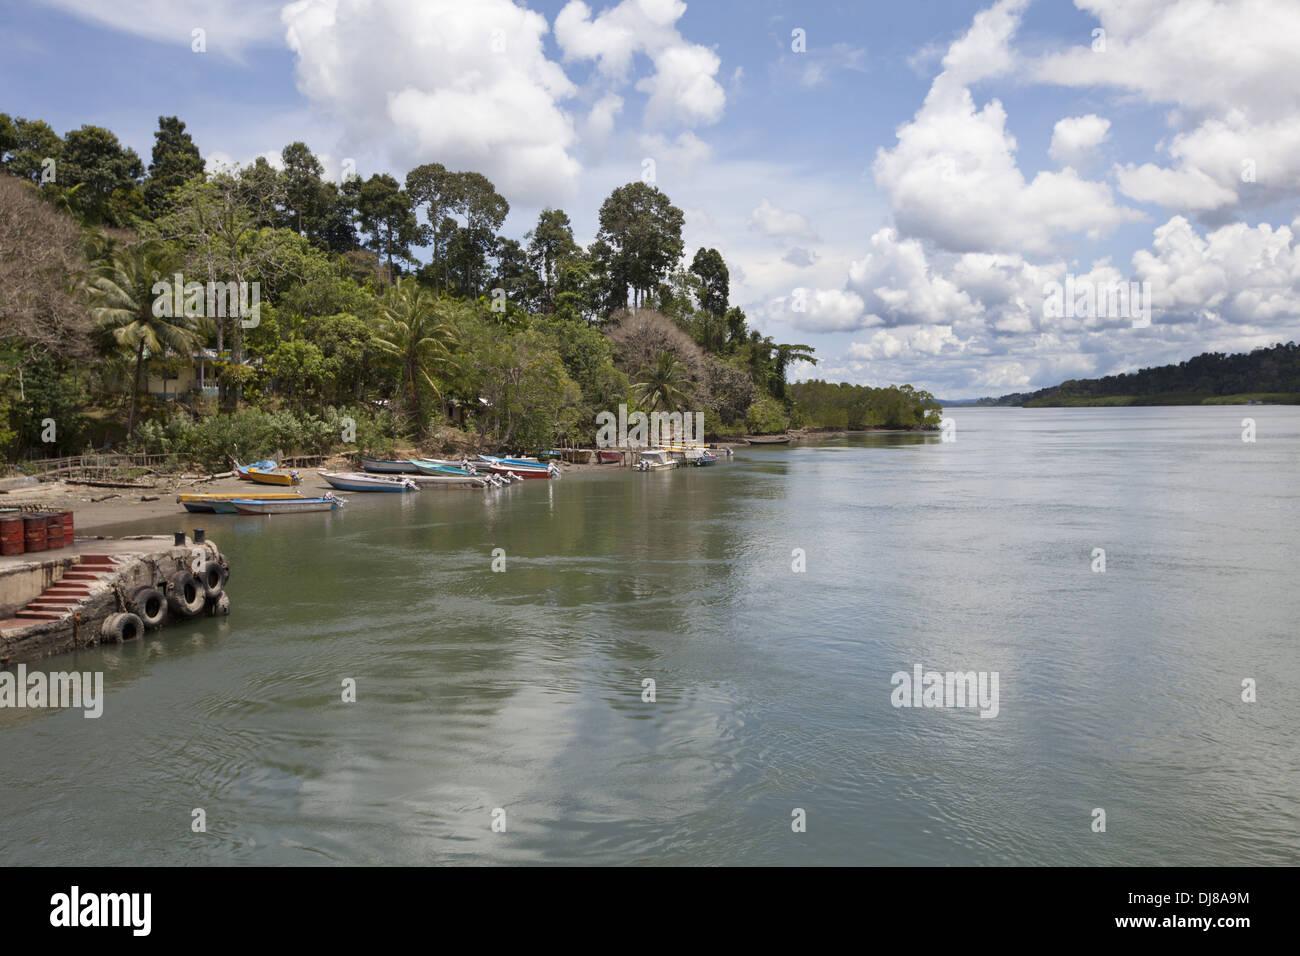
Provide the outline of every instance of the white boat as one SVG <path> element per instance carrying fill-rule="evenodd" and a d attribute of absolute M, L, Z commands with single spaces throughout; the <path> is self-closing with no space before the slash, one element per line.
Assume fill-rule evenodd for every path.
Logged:
<path fill-rule="evenodd" d="M 361 473 L 336 473 L 323 471 L 318 472 L 323 479 L 333 487 L 340 490 L 362 492 L 395 492 L 418 491 L 420 487 L 408 477 L 396 475 Z"/>
<path fill-rule="evenodd" d="M 677 467 L 678 461 L 670 457 L 670 453 L 665 450 L 651 450 L 641 452 L 637 466 L 637 470 L 648 471 L 655 471 L 671 469 Z"/>
<path fill-rule="evenodd" d="M 408 478 L 419 485 L 460 485 L 472 487 L 483 487 L 490 483 L 489 476 L 479 475 L 457 475 L 447 474 L 445 475 L 413 475 Z"/>

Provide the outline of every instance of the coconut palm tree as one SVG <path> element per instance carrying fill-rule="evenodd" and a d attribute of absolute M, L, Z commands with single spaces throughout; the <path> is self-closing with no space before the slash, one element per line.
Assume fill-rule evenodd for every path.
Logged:
<path fill-rule="evenodd" d="M 381 301 L 381 314 L 374 343 L 377 348 L 395 357 L 401 363 L 402 377 L 401 391 L 408 395 L 419 433 L 425 432 L 421 390 L 427 386 L 441 401 L 442 393 L 431 372 L 450 366 L 452 362 L 451 350 L 458 342 L 454 328 L 443 320 L 443 307 L 432 294 L 411 277 L 399 278 Z"/>
<path fill-rule="evenodd" d="M 175 256 L 159 243 L 146 242 L 128 246 L 110 246 L 82 282 L 92 316 L 112 345 L 134 355 L 134 375 L 128 420 L 128 439 L 133 435 L 145 356 L 160 357 L 169 349 L 179 355 L 188 355 L 201 340 L 201 320 L 185 315 L 157 315 L 155 308 L 155 283 L 161 280 L 170 281 L 176 266 Z"/>
<path fill-rule="evenodd" d="M 671 352 L 661 352 L 655 361 L 644 366 L 639 373 L 637 382 L 632 385 L 632 391 L 640 406 L 647 412 L 662 410 L 673 412 L 680 410 L 689 401 L 693 386 L 688 376 L 688 371 Z"/>

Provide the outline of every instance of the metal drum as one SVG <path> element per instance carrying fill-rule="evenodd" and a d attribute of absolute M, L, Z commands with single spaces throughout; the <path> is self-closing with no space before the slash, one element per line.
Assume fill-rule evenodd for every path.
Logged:
<path fill-rule="evenodd" d="M 25 551 L 24 538 L 24 519 L 20 516 L 6 516 L 0 519 L 0 555 L 12 555 L 21 554 Z"/>
<path fill-rule="evenodd" d="M 46 517 L 47 541 L 47 550 L 54 550 L 61 549 L 64 545 L 63 517 L 61 513 L 49 513 Z"/>
<path fill-rule="evenodd" d="M 45 551 L 47 547 L 48 534 L 47 527 L 48 516 L 42 512 L 24 516 L 24 537 L 25 551 L 29 553 Z"/>

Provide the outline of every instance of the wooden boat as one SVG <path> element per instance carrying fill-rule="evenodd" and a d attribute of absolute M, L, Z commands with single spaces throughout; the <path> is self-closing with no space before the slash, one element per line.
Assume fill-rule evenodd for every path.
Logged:
<path fill-rule="evenodd" d="M 248 475 L 254 483 L 278 486 L 292 486 L 301 484 L 302 480 L 297 472 L 264 471 L 250 466 L 248 470 Z"/>
<path fill-rule="evenodd" d="M 611 451 L 597 451 L 598 463 L 620 463 L 623 457 L 623 452 Z"/>
<path fill-rule="evenodd" d="M 411 479 L 399 476 L 392 476 L 361 473 L 336 473 L 323 471 L 318 472 L 323 479 L 333 487 L 340 490 L 362 492 L 394 492 L 398 493 L 419 490 L 419 486 Z"/>
<path fill-rule="evenodd" d="M 338 510 L 344 504 L 344 500 L 334 497 L 331 492 L 319 498 L 301 498 L 297 500 L 248 498 L 236 499 L 232 502 L 240 515 L 264 515 Z"/>
<path fill-rule="evenodd" d="M 745 436 L 745 440 L 752 445 L 772 445 L 789 444 L 791 440 L 791 436 L 787 435 L 767 435 L 765 436 Z"/>
<path fill-rule="evenodd" d="M 251 470 L 256 469 L 264 471 L 272 471 L 277 468 L 277 463 L 273 460 L 261 460 L 248 465 L 241 465 L 236 461 L 234 464 L 234 470 L 238 478 L 242 480 L 252 481 Z"/>
<path fill-rule="evenodd" d="M 368 472 L 386 474 L 417 474 L 418 470 L 411 460 L 392 460 L 374 459 L 361 456 L 360 461 L 364 471 Z"/>
<path fill-rule="evenodd" d="M 237 513 L 232 503 L 236 499 L 248 497 L 247 493 L 232 493 L 184 494 L 178 495 L 176 500 L 192 513 Z M 262 495 L 262 499 L 299 499 L 305 497 L 295 491 L 285 493 L 267 493 Z"/>
<path fill-rule="evenodd" d="M 678 460 L 671 458 L 667 450 L 654 450 L 641 453 L 636 468 L 643 471 L 655 471 L 672 469 L 678 465 Z"/>

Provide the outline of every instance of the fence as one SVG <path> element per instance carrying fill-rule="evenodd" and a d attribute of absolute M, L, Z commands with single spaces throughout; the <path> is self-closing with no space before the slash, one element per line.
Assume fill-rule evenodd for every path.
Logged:
<path fill-rule="evenodd" d="M 164 470 L 175 465 L 175 459 L 171 456 L 160 454 L 94 454 L 52 459 L 36 459 L 24 463 L 22 467 L 26 474 L 44 479 L 61 478 L 84 480 L 111 481 L 124 477 L 124 473 Z"/>

